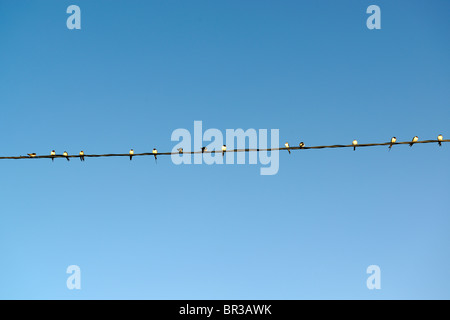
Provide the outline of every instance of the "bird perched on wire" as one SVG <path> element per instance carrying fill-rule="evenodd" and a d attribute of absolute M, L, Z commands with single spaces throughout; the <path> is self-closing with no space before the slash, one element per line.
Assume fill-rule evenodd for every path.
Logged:
<path fill-rule="evenodd" d="M 301 149 L 305 147 L 305 143 L 304 142 L 300 142 L 299 145 L 299 146 Z"/>
<path fill-rule="evenodd" d="M 80 151 L 79 156 L 80 154 L 80 159 L 83 163 L 85 160 L 84 155 L 84 151 Z"/>
<path fill-rule="evenodd" d="M 396 137 L 392 137 L 391 140 L 391 142 L 389 146 L 389 151 L 390 151 L 393 145 L 394 143 L 395 145 L 396 139 L 397 141 Z"/>
<path fill-rule="evenodd" d="M 51 151 L 51 155 L 52 163 L 54 160 L 54 158 L 56 154 L 55 150 L 53 150 Z"/>
<path fill-rule="evenodd" d="M 201 148 L 202 152 L 203 153 L 207 151 L 207 147 L 203 147 Z"/>
<path fill-rule="evenodd" d="M 132 149 L 131 148 L 129 152 L 130 156 L 130 162 L 132 159 L 134 154 L 134 150 Z"/>
<path fill-rule="evenodd" d="M 65 156 L 68 162 L 69 160 L 70 162 L 69 156 L 68 158 L 68 153 L 65 151 L 64 150 L 63 156 Z"/>
<path fill-rule="evenodd" d="M 291 154 L 290 147 L 288 142 L 286 142 L 285 144 L 285 148 L 286 147 L 288 152 L 290 153 L 288 154 Z"/>
<path fill-rule="evenodd" d="M 443 136 L 441 133 L 438 137 L 438 142 L 439 146 L 442 146 Z"/>
<path fill-rule="evenodd" d="M 28 156 L 32 158 L 36 157 L 36 153 L 29 153 Z"/>
<path fill-rule="evenodd" d="M 157 153 L 158 153 L 156 148 L 154 148 L 152 152 L 155 158 L 155 162 L 157 163 Z"/>
<path fill-rule="evenodd" d="M 179 153 L 180 154 L 184 153 L 183 152 L 183 148 L 178 148 L 177 150 Z"/>
<path fill-rule="evenodd" d="M 222 148 L 222 157 L 224 157 L 224 154 L 226 151 L 227 150 L 226 145 L 223 145 Z"/>
<path fill-rule="evenodd" d="M 419 136 L 415 136 L 412 140 L 412 141 L 409 145 L 410 147 L 414 146 L 412 145 L 417 142 L 419 138 L 417 137 Z"/>
<path fill-rule="evenodd" d="M 357 140 L 353 140 L 352 145 L 353 145 L 353 149 L 355 152 L 356 148 L 357 144 L 358 144 Z"/>

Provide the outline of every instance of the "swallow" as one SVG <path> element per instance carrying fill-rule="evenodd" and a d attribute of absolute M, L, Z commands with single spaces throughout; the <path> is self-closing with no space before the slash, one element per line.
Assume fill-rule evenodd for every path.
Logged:
<path fill-rule="evenodd" d="M 304 142 L 300 142 L 299 145 L 299 146 L 302 150 L 305 146 Z"/>
<path fill-rule="evenodd" d="M 227 147 L 226 149 L 226 145 L 223 145 L 222 148 L 222 157 L 224 156 L 224 152 L 225 154 Z"/>
<path fill-rule="evenodd" d="M 439 146 L 442 146 L 443 136 L 441 133 L 438 137 L 438 142 Z"/>
<path fill-rule="evenodd" d="M 56 154 L 55 150 L 53 150 L 51 151 L 51 155 L 52 163 L 54 160 L 54 158 Z"/>
<path fill-rule="evenodd" d="M 286 142 L 285 144 L 285 148 L 286 147 L 288 152 L 290 153 L 288 154 L 291 154 L 290 147 L 288 142 Z"/>
<path fill-rule="evenodd" d="M 207 148 L 206 147 L 202 147 L 202 153 L 206 152 L 207 150 Z"/>
<path fill-rule="evenodd" d="M 155 158 L 155 162 L 157 163 L 157 152 L 158 154 L 157 149 L 154 148 L 152 152 L 153 153 Z"/>
<path fill-rule="evenodd" d="M 179 153 L 180 154 L 184 153 L 183 152 L 183 148 L 178 148 L 177 150 Z"/>
<path fill-rule="evenodd" d="M 130 156 L 130 162 L 132 159 L 134 154 L 134 150 L 132 148 L 129 152 Z"/>
<path fill-rule="evenodd" d="M 357 144 L 358 144 L 357 140 L 353 140 L 352 145 L 353 145 L 353 149 L 355 152 L 356 148 Z"/>
<path fill-rule="evenodd" d="M 395 145 L 396 139 L 397 141 L 396 137 L 392 137 L 391 140 L 391 142 L 389 146 L 389 151 L 390 151 L 393 145 L 394 143 Z"/>
<path fill-rule="evenodd" d="M 68 158 L 68 153 L 65 151 L 64 150 L 63 156 L 65 156 L 68 162 L 69 160 L 70 162 L 69 156 Z"/>
<path fill-rule="evenodd" d="M 410 147 L 414 146 L 412 145 L 417 142 L 419 138 L 417 137 L 419 136 L 415 136 L 412 140 L 412 141 L 409 145 Z"/>
<path fill-rule="evenodd" d="M 84 155 L 84 151 L 82 151 L 78 154 L 80 155 L 80 159 L 83 163 L 85 160 Z"/>
<path fill-rule="evenodd" d="M 36 157 L 36 153 L 29 153 L 28 156 L 32 158 Z"/>

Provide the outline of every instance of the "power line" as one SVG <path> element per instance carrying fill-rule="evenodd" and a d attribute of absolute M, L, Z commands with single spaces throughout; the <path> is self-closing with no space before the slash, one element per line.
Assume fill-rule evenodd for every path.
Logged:
<path fill-rule="evenodd" d="M 359 144 L 355 139 L 352 144 L 346 145 L 333 145 L 311 146 L 307 146 L 302 142 L 297 146 L 291 146 L 287 143 L 282 147 L 277 148 L 237 149 L 227 150 L 225 144 L 222 148 L 222 150 L 213 150 L 209 151 L 204 147 L 199 151 L 184 151 L 180 149 L 176 152 L 159 152 L 154 148 L 152 152 L 146 153 L 135 153 L 132 148 L 129 153 L 92 154 L 86 154 L 82 151 L 77 155 L 69 155 L 66 151 L 62 154 L 56 154 L 54 150 L 48 155 L 38 155 L 34 153 L 31 153 L 26 156 L 8 156 L 0 157 L 0 160 L 43 159 L 61 159 L 61 158 L 69 160 L 72 158 L 79 158 L 83 161 L 87 158 L 112 157 L 129 157 L 131 161 L 133 157 L 149 156 L 153 156 L 156 160 L 158 156 L 175 155 L 186 154 L 219 153 L 223 155 L 226 153 L 249 152 L 287 151 L 290 153 L 291 150 L 305 150 L 335 148 L 351 148 L 355 149 L 362 147 L 389 146 L 389 150 L 396 145 L 403 145 L 408 144 L 412 146 L 416 144 L 437 143 L 441 146 L 444 143 L 450 142 L 450 140 L 444 140 L 440 134 L 437 140 L 427 140 L 419 141 L 417 137 L 416 137 L 411 141 L 398 142 L 394 136 L 390 142 L 377 143 Z"/>

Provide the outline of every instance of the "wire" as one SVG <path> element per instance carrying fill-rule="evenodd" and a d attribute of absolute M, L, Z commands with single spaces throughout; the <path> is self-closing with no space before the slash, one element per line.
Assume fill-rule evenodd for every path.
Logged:
<path fill-rule="evenodd" d="M 450 142 L 450 140 L 445 140 L 427 140 L 412 142 L 413 141 L 397 142 L 374 143 L 366 144 L 334 145 L 312 146 L 295 146 L 275 148 L 257 149 L 235 149 L 229 150 L 195 151 L 163 152 L 137 153 L 129 154 L 131 153 L 105 154 L 94 154 L 64 155 L 59 154 L 51 155 L 42 155 L 30 154 L 27 156 L 8 156 L 0 157 L 0 160 L 41 159 L 52 159 L 52 160 L 61 158 L 69 160 L 71 158 L 78 158 L 82 159 L 87 158 L 112 157 L 130 157 L 151 156 L 155 157 L 158 156 L 172 155 L 189 154 L 216 153 L 230 153 L 245 152 L 278 151 L 287 150 L 285 151 L 298 150 L 323 149 L 330 148 L 353 148 L 381 146 L 389 146 L 411 144 L 409 145 L 432 143 L 438 143 L 438 144 Z"/>

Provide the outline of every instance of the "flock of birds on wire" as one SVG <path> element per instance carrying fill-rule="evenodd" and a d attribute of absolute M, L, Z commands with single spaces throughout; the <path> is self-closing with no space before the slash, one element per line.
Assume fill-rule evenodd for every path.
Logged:
<path fill-rule="evenodd" d="M 82 162 L 85 161 L 85 155 L 84 151 L 80 151 L 79 156 L 73 156 L 69 155 L 65 150 L 62 156 L 56 154 L 55 150 L 51 150 L 50 157 L 46 156 L 46 158 L 50 158 L 53 162 L 55 158 L 65 157 L 69 162 L 71 157 L 79 157 Z M 397 143 L 397 138 L 392 136 L 389 146 L 389 152 L 393 145 Z M 418 143 L 419 139 L 416 135 L 409 144 L 411 148 L 415 143 Z M 441 134 L 437 137 L 437 141 L 440 147 L 443 141 L 443 135 Z M 151 152 L 157 162 L 158 150 L 155 148 Z M 353 140 L 352 144 L 354 152 L 358 146 L 358 140 Z M 293 149 L 286 141 L 284 149 L 291 153 L 291 149 Z M 305 142 L 300 142 L 298 147 L 294 149 L 304 149 L 305 147 Z M 135 154 L 133 148 L 129 152 L 129 157 L 131 161 Z M 225 144 L 222 147 L 222 157 L 227 152 L 227 148 Z M 34 153 L 27 154 L 29 158 L 36 158 L 38 154 Z M 204 153 L 208 151 L 206 147 L 201 147 L 201 153 Z M 180 155 L 184 153 L 182 148 L 178 148 L 177 150 Z M 370 144 L 364 146 L 377 145 L 381 145 L 379 144 Z M 347 147 L 345 146 L 328 146 L 331 147 Z M 231 150 L 230 152 L 237 152 L 237 150 Z M 283 148 L 279 148 L 278 150 L 283 150 Z M 274 149 L 266 149 L 271 151 Z M 250 150 L 243 150 L 246 151 L 252 151 Z M 192 154 L 194 152 L 188 152 Z M 18 158 L 23 158 L 22 156 Z"/>

